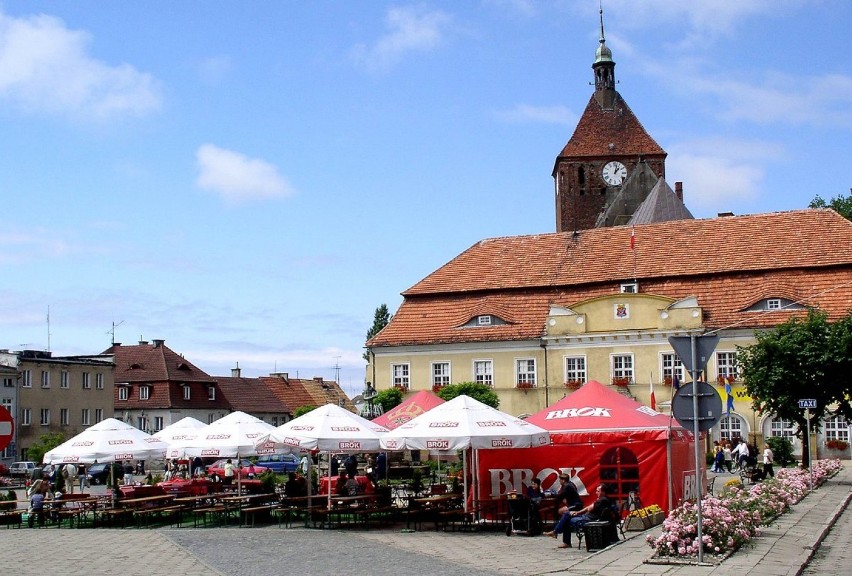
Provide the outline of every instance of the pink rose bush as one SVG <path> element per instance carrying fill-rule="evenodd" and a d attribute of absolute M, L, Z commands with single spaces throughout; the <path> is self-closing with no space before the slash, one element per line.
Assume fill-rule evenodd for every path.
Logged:
<path fill-rule="evenodd" d="M 759 534 L 759 527 L 770 524 L 776 517 L 786 512 L 806 495 L 809 489 L 811 478 L 815 487 L 824 483 L 826 479 L 841 469 L 840 460 L 821 460 L 812 462 L 812 474 L 805 470 L 791 468 L 779 470 L 775 479 L 765 480 L 745 490 L 738 484 L 727 483 L 720 497 L 710 496 L 702 500 L 702 541 L 705 554 L 722 555 L 735 550 Z M 686 501 L 671 512 L 663 524 L 662 534 L 656 537 L 648 535 L 647 542 L 654 550 L 656 556 L 681 557 L 694 557 L 698 556 L 697 527 L 697 504 L 693 501 Z"/>

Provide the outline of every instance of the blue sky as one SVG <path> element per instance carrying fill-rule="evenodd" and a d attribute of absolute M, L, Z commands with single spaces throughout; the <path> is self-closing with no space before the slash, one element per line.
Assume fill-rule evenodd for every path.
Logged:
<path fill-rule="evenodd" d="M 404 290 L 482 238 L 555 231 L 551 170 L 593 91 L 591 65 L 599 36 L 596 0 L 429 2 L 185 2 L 0 1 L 0 191 L 5 215 L 0 231 L 0 349 L 47 348 L 50 308 L 50 349 L 56 354 L 93 354 L 109 347 L 113 322 L 117 342 L 159 339 L 213 375 L 226 375 L 237 362 L 250 377 L 282 370 L 303 377 L 336 378 L 353 395 L 364 386 L 363 342 L 376 307 L 384 302 L 395 312 Z M 841 0 L 706 0 L 605 0 L 606 43 L 613 51 L 619 90 L 654 139 L 668 152 L 667 181 L 683 181 L 686 204 L 697 218 L 804 208 L 818 193 L 826 199 L 848 193 L 852 124 L 852 2 Z"/>

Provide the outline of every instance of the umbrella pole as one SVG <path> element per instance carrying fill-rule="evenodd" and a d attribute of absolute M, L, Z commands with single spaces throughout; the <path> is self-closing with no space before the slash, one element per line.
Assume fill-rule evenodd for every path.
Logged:
<path fill-rule="evenodd" d="M 237 452 L 237 471 L 236 471 L 238 483 L 237 484 L 238 489 L 237 496 L 241 496 L 241 460 L 239 452 Z"/>
<path fill-rule="evenodd" d="M 463 453 L 463 473 L 464 477 L 463 488 L 464 492 L 463 496 L 464 508 L 464 512 L 467 513 L 468 509 L 468 477 L 467 454 L 467 448 Z"/>
<path fill-rule="evenodd" d="M 328 466 L 328 472 L 327 495 L 327 507 L 329 510 L 332 508 L 331 497 L 332 486 L 331 473 L 331 461 L 332 455 L 329 451 Z"/>

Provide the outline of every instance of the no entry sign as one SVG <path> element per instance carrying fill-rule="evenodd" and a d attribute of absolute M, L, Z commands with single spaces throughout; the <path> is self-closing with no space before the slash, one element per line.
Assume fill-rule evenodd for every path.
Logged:
<path fill-rule="evenodd" d="M 5 449 L 11 442 L 14 430 L 14 425 L 12 415 L 4 406 L 0 406 L 0 450 Z"/>

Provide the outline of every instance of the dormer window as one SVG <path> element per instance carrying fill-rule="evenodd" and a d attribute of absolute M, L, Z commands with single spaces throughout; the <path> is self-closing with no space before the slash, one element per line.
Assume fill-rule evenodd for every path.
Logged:
<path fill-rule="evenodd" d="M 184 362 L 181 362 L 177 364 L 177 369 L 180 370 L 186 371 L 190 371 L 191 369 L 188 364 Z"/>
<path fill-rule="evenodd" d="M 758 300 L 743 311 L 750 312 L 783 311 L 785 312 L 799 310 L 805 309 L 803 305 L 799 304 L 788 298 L 780 297 L 769 297 Z"/>
<path fill-rule="evenodd" d="M 208 400 L 213 401 L 215 401 L 216 397 L 215 387 L 213 386 L 209 386 L 208 389 Z"/>
<path fill-rule="evenodd" d="M 778 310 L 782 308 L 781 300 L 777 298 L 771 298 L 766 301 L 767 310 Z"/>
<path fill-rule="evenodd" d="M 190 385 L 186 384 L 182 386 L 183 390 L 183 399 L 186 400 L 190 400 L 191 398 L 191 394 Z"/>
<path fill-rule="evenodd" d="M 630 282 L 626 283 L 622 283 L 620 286 L 620 292 L 623 293 L 632 293 L 630 294 L 638 293 L 638 283 L 634 282 Z"/>
<path fill-rule="evenodd" d="M 139 391 L 139 399 L 142 400 L 149 400 L 150 396 L 150 387 L 148 386 L 140 386 Z"/>
<path fill-rule="evenodd" d="M 489 315 L 481 315 L 477 317 L 477 324 L 480 326 L 488 326 L 492 325 L 492 317 Z"/>
<path fill-rule="evenodd" d="M 118 388 L 118 399 L 121 401 L 125 401 L 129 399 L 129 387 L 127 386 L 122 386 Z"/>

